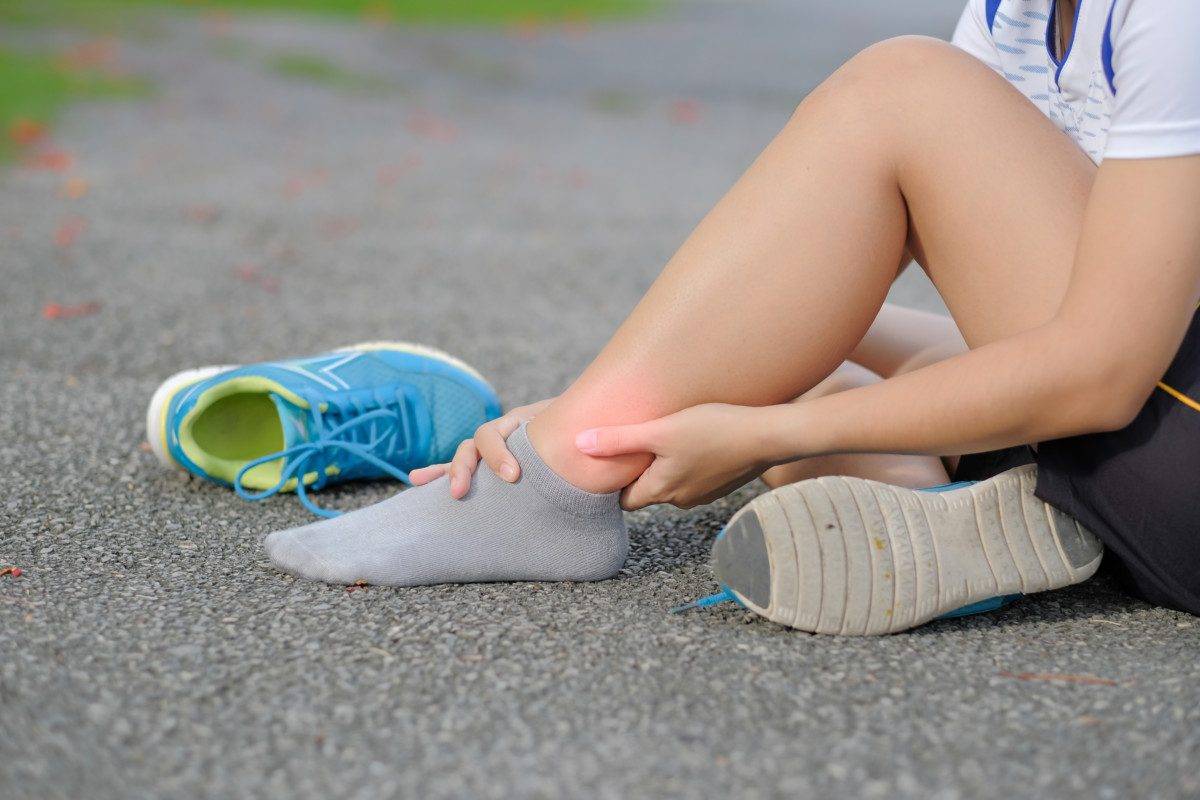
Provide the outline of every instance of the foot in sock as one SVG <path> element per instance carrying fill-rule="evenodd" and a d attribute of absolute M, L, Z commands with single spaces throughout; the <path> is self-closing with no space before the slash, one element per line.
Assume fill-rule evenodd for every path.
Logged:
<path fill-rule="evenodd" d="M 445 476 L 422 487 L 406 489 L 388 500 L 336 518 L 270 534 L 263 543 L 270 558 L 277 567 L 296 576 L 334 583 L 404 586 L 491 581 L 590 581 L 612 577 L 624 563 L 629 543 L 617 494 L 594 494 L 577 488 L 559 477 L 535 452 L 522 425 L 507 441 L 521 468 L 521 477 L 514 485 L 502 480 L 481 463 L 467 495 L 458 501 L 451 497 Z"/>

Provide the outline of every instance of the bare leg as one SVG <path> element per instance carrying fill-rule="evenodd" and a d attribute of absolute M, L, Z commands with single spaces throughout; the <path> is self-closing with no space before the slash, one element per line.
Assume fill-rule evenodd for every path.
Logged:
<path fill-rule="evenodd" d="M 948 482 L 948 472 L 939 457 L 896 454 L 871 453 L 867 454 L 836 454 L 805 459 L 774 467 L 762 474 L 762 480 L 772 488 L 824 475 L 845 475 L 859 477 L 912 488 L 920 488 L 938 485 Z M 834 393 L 870 384 L 882 380 L 881 376 L 851 361 L 846 361 L 834 373 L 802 396 L 801 400 Z"/>
<path fill-rule="evenodd" d="M 885 303 L 868 332 L 846 361 L 834 373 L 798 399 L 805 400 L 870 384 L 930 364 L 961 352 L 966 346 L 953 320 L 941 315 Z M 954 459 L 894 454 L 837 454 L 801 460 L 773 468 L 762 475 L 763 481 L 772 488 L 823 475 L 848 475 L 919 489 L 949 481 L 948 467 L 952 467 Z"/>
<path fill-rule="evenodd" d="M 885 303 L 866 334 L 850 355 L 848 359 L 885 378 L 904 373 L 963 352 L 967 347 L 954 320 L 938 314 Z"/>
<path fill-rule="evenodd" d="M 934 280 L 969 344 L 978 345 L 1024 330 L 1051 318 L 1065 290 L 1086 197 L 1095 171 L 1091 162 L 1020 94 L 983 65 L 947 43 L 907 37 L 874 46 L 853 59 L 804 100 L 786 127 L 692 234 L 611 341 L 577 381 L 530 425 L 531 441 L 554 470 L 577 486 L 597 492 L 621 489 L 645 469 L 646 458 L 592 459 L 573 448 L 574 435 L 586 427 L 643 421 L 701 403 L 715 401 L 754 405 L 785 402 L 814 387 L 852 352 L 877 314 L 906 245 Z"/>
<path fill-rule="evenodd" d="M 816 386 L 855 350 L 875 319 L 905 251 L 912 253 L 938 286 L 968 344 L 974 347 L 1050 320 L 1065 290 L 1094 166 L 1023 97 L 981 63 L 943 42 L 908 38 L 878 45 L 852 60 L 805 100 L 783 131 L 690 237 L 616 335 L 573 386 L 510 440 L 526 479 L 510 485 L 489 470 L 479 471 L 471 493 L 457 501 L 433 484 L 333 520 L 271 535 L 265 545 L 274 562 L 293 574 L 330 581 L 404 585 L 481 580 L 595 580 L 613 575 L 624 560 L 627 541 L 623 518 L 612 493 L 644 472 L 649 457 L 595 460 L 574 448 L 575 435 L 586 427 L 640 422 L 708 401 L 761 405 L 787 402 Z M 873 355 L 862 345 L 864 362 L 896 360 L 887 347 Z"/>

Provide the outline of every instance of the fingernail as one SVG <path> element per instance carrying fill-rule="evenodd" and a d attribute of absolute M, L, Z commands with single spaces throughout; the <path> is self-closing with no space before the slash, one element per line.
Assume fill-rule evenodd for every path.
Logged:
<path fill-rule="evenodd" d="M 503 478 L 510 482 L 514 481 L 517 476 L 517 470 L 516 466 L 510 463 L 504 463 L 501 467 L 501 474 Z"/>
<path fill-rule="evenodd" d="M 576 447 L 584 453 L 594 453 L 598 448 L 598 435 L 596 430 L 586 430 L 578 434 L 575 441 Z"/>

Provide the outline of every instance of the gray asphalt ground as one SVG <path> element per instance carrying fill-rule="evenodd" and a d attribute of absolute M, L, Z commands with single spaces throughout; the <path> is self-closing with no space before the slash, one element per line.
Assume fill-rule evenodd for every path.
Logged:
<path fill-rule="evenodd" d="M 89 190 L 76 200 L 64 195 L 65 174 L 13 167 L 0 180 L 0 455 L 0 562 L 23 567 L 22 578 L 0 577 L 0 798 L 396 797 L 981 797 L 1180 798 L 1200 796 L 1200 621 L 1126 598 L 1107 580 L 1024 601 L 1004 611 L 881 639 L 835 639 L 794 633 L 733 609 L 670 616 L 667 608 L 714 589 L 705 556 L 722 522 L 758 488 L 690 513 L 660 507 L 631 515 L 633 554 L 618 579 L 594 585 L 489 585 L 350 590 L 297 581 L 270 568 L 256 542 L 267 532 L 308 518 L 292 497 L 250 506 L 223 489 L 159 468 L 143 443 L 143 406 L 159 379 L 183 367 L 305 354 L 364 339 L 411 339 L 445 348 L 481 367 L 511 405 L 557 392 L 605 341 L 675 247 L 820 78 L 863 44 L 896 32 L 950 33 L 959 0 L 901 4 L 821 2 L 679 5 L 657 18 L 601 25 L 481 31 L 391 29 L 305 18 L 164 18 L 120 38 L 120 62 L 158 85 L 145 100 L 74 106 L 55 133 Z M 287 77 L 271 67 L 279 53 L 318 53 L 344 71 L 324 79 Z M 320 499 L 347 507 L 382 499 L 395 487 L 380 483 L 336 491 Z M 98 314 L 72 319 L 43 319 L 43 304 L 100 302 Z M 911 275 L 895 291 L 900 301 L 937 308 L 930 287 Z M 70 41 L 72 36 L 45 31 L 4 31 L 3 39 Z"/>

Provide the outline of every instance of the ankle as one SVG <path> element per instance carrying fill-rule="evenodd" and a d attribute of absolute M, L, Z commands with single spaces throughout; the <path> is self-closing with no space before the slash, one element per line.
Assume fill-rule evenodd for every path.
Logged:
<path fill-rule="evenodd" d="M 600 494 L 616 492 L 628 485 L 643 472 L 652 460 L 650 456 L 634 455 L 605 458 L 598 458 L 585 455 L 574 446 L 574 439 L 577 431 L 569 426 L 563 426 L 552 417 L 540 416 L 528 423 L 527 431 L 530 443 L 546 465 L 565 481 L 584 491 Z"/>

